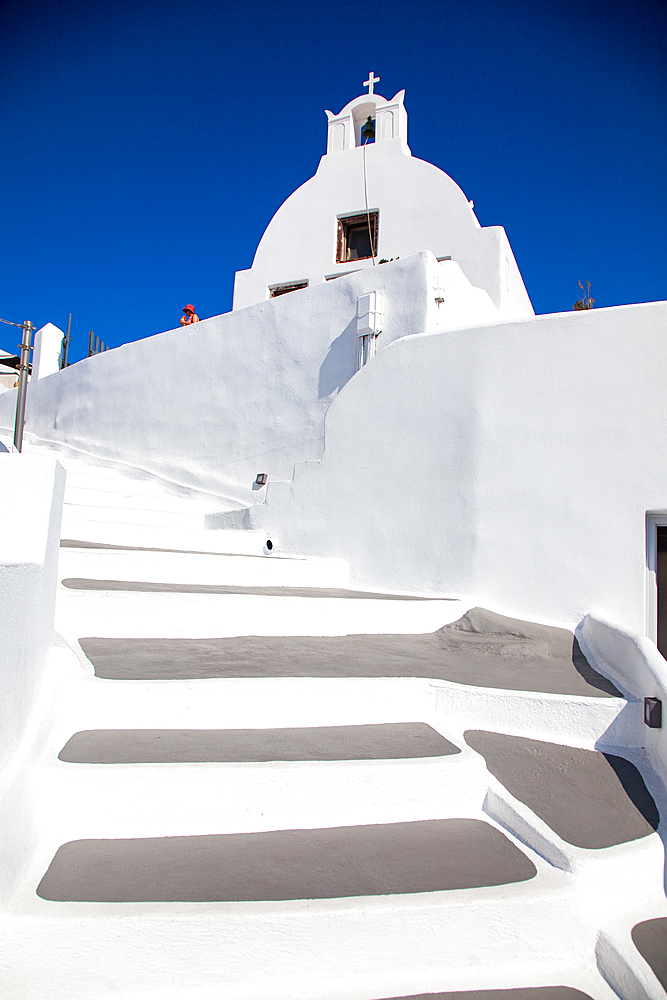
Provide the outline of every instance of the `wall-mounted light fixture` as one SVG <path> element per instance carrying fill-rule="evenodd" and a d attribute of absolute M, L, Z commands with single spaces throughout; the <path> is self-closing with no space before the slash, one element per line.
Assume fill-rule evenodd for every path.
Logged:
<path fill-rule="evenodd" d="M 376 290 L 358 296 L 357 303 L 356 331 L 358 337 L 371 336 L 377 336 L 382 332 L 384 316 L 384 299 L 382 294 Z"/>
<path fill-rule="evenodd" d="M 650 728 L 662 728 L 662 701 L 655 697 L 644 697 L 644 722 Z"/>
<path fill-rule="evenodd" d="M 265 473 L 258 473 L 255 482 L 257 486 L 265 486 L 268 481 L 268 475 Z"/>

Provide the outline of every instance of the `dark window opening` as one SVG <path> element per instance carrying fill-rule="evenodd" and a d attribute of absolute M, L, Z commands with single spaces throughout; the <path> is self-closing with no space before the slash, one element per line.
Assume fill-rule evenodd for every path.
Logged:
<path fill-rule="evenodd" d="M 658 525 L 656 529 L 656 574 L 657 596 L 657 645 L 660 653 L 667 658 L 667 526 Z"/>
<path fill-rule="evenodd" d="M 308 281 L 301 282 L 278 286 L 270 289 L 270 297 L 272 298 L 277 297 L 290 292 L 304 288 L 308 286 Z"/>
<path fill-rule="evenodd" d="M 375 211 L 338 220 L 338 231 L 336 261 L 338 263 L 370 258 L 377 255 L 379 219 L 379 213 Z"/>

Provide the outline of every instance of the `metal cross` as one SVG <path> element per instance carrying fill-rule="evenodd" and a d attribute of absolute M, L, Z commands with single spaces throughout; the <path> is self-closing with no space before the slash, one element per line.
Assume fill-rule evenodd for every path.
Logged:
<path fill-rule="evenodd" d="M 380 82 L 380 78 L 374 76 L 374 72 L 370 70 L 369 75 L 369 79 L 363 83 L 363 87 L 369 87 L 369 95 L 374 95 L 374 83 Z"/>

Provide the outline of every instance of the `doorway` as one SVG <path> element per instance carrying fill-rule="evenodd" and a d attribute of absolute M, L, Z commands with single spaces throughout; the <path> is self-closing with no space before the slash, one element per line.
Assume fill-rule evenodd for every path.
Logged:
<path fill-rule="evenodd" d="M 656 588 L 657 592 L 656 601 L 657 620 L 656 625 L 656 645 L 663 656 L 667 659 L 667 525 L 656 525 Z"/>
<path fill-rule="evenodd" d="M 662 655 L 667 659 L 667 511 L 646 513 L 646 554 L 647 576 L 646 603 L 646 633 L 656 644 Z"/>

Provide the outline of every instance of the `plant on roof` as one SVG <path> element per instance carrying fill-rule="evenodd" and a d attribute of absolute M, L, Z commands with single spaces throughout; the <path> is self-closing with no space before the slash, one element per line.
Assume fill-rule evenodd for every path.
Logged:
<path fill-rule="evenodd" d="M 584 293 L 583 297 L 577 300 L 572 308 L 577 311 L 590 309 L 594 306 L 595 299 L 590 297 L 591 282 L 587 280 L 585 289 L 580 279 L 578 283 Z"/>

